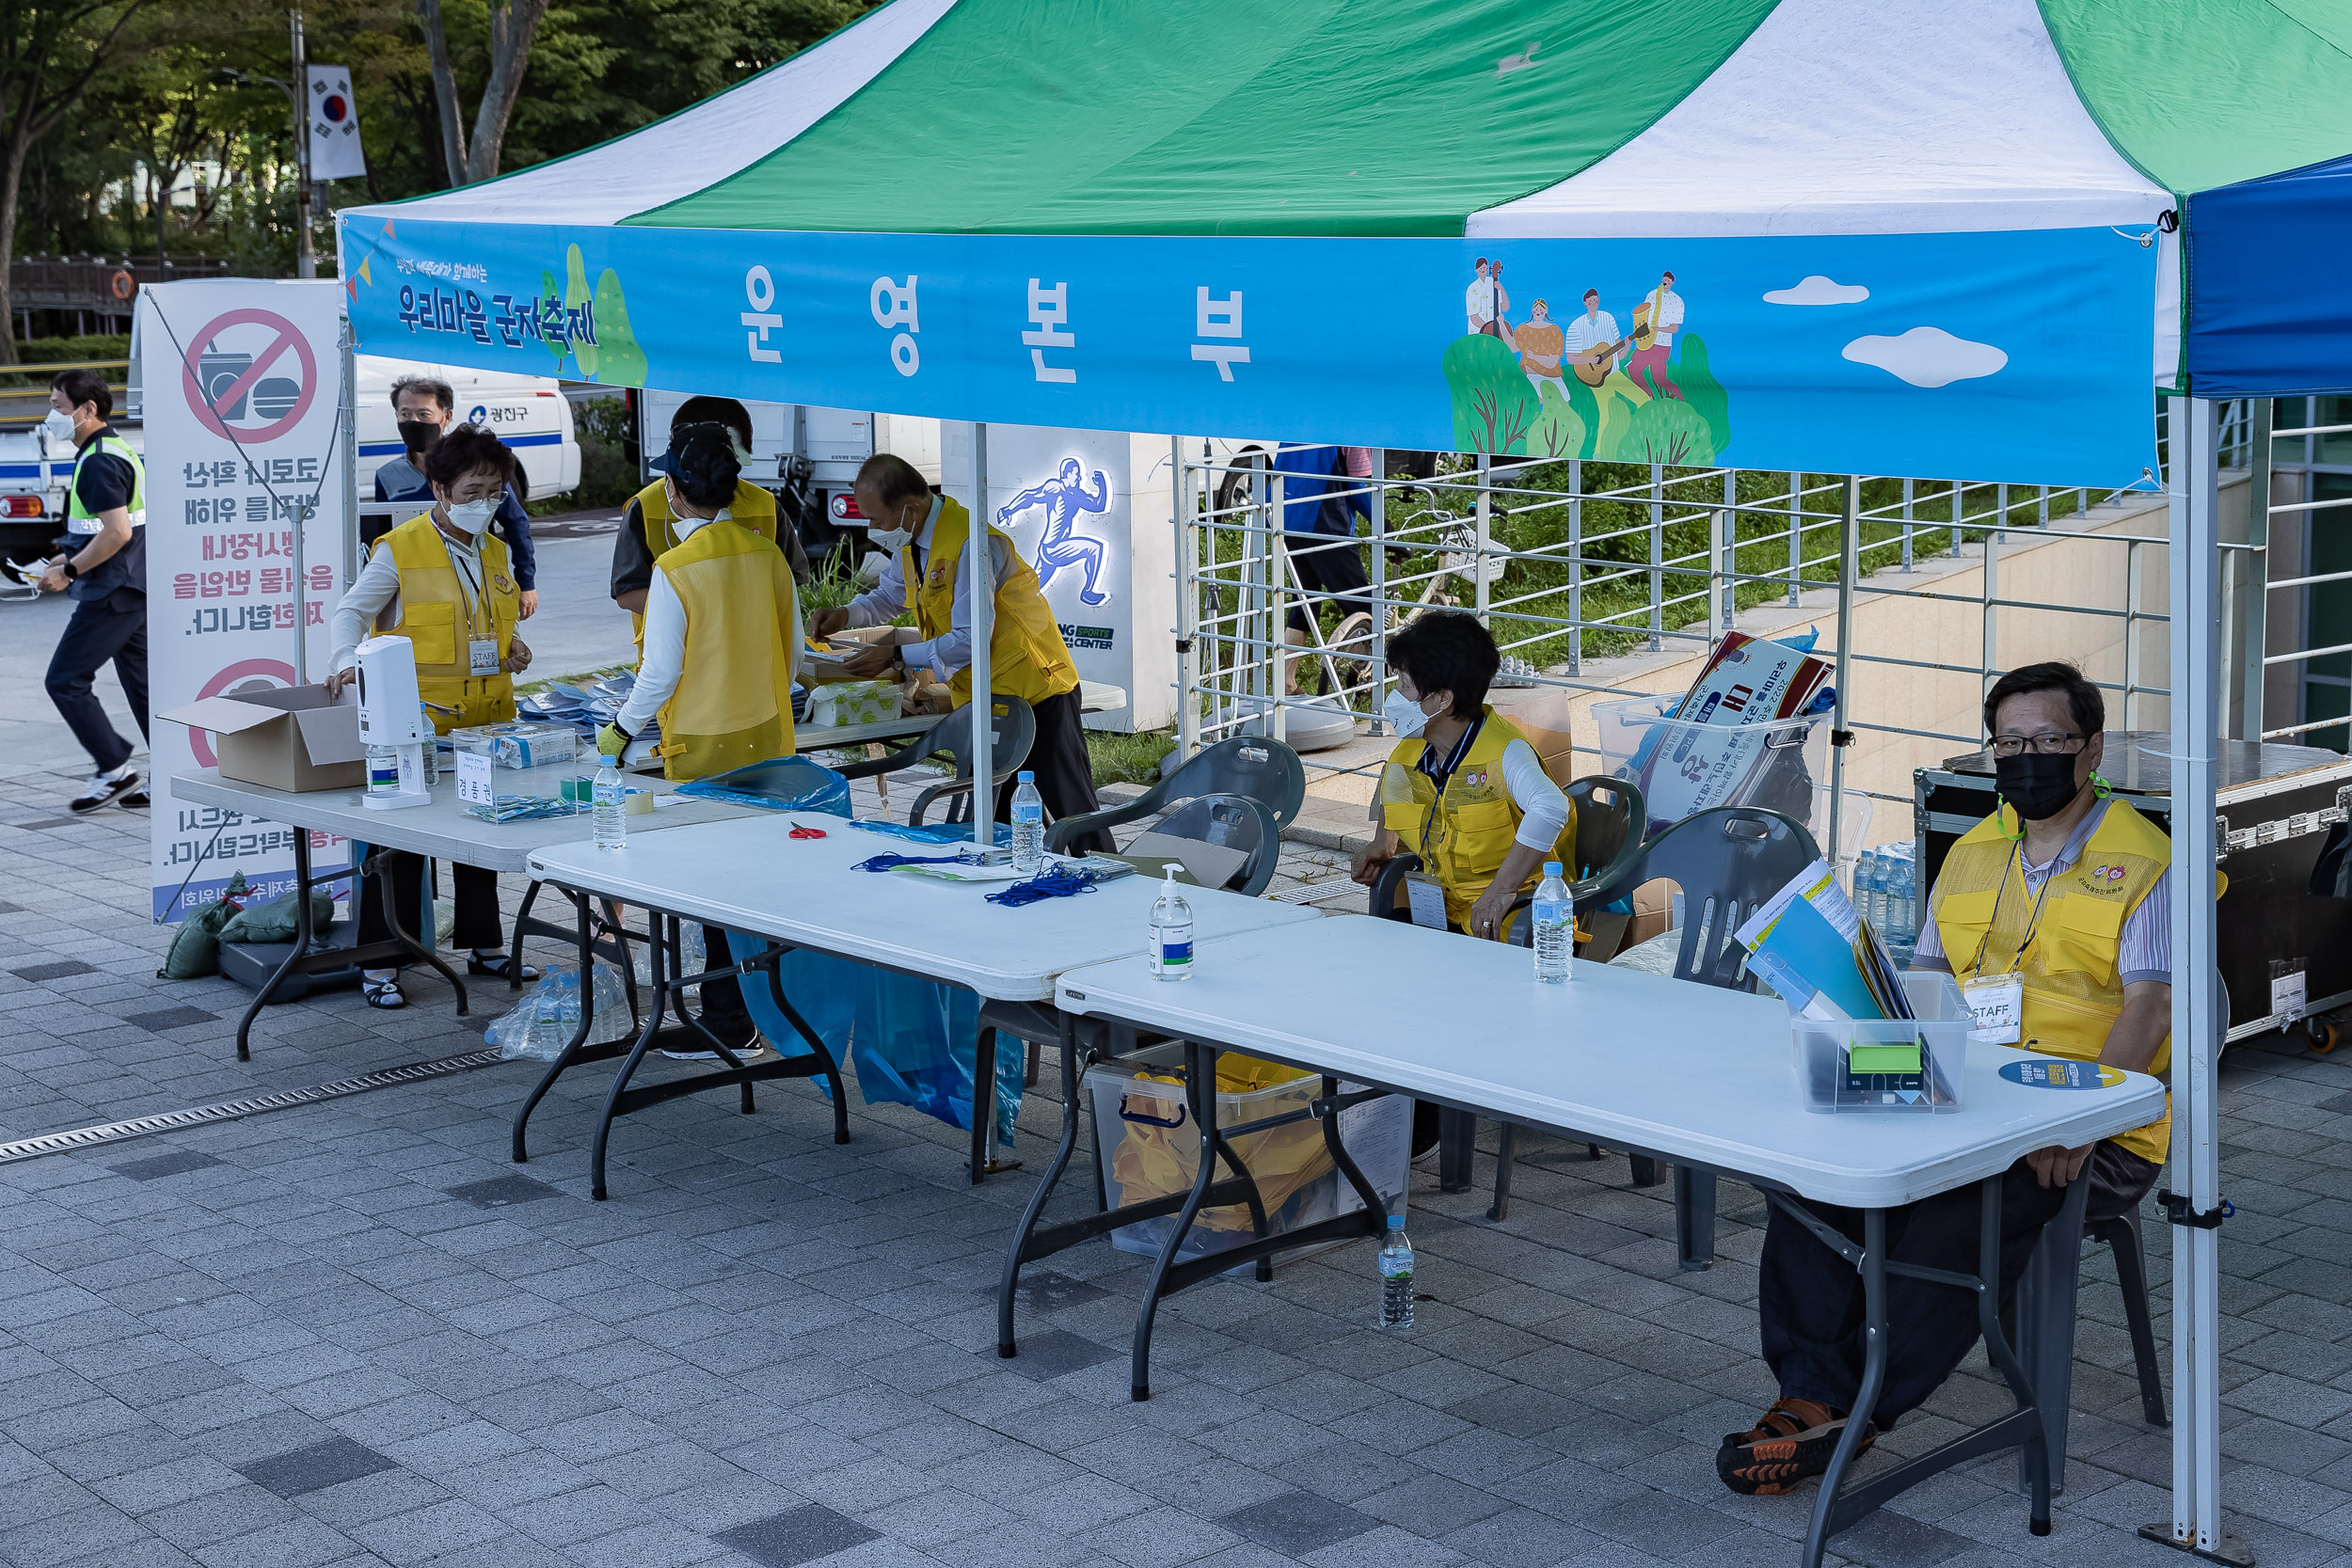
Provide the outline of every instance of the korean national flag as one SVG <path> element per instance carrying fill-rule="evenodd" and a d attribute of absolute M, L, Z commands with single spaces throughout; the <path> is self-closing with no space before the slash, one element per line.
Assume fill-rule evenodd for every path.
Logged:
<path fill-rule="evenodd" d="M 348 68 L 314 65 L 308 67 L 310 136 L 312 178 L 319 181 L 365 177 L 365 166 L 355 101 Z"/>

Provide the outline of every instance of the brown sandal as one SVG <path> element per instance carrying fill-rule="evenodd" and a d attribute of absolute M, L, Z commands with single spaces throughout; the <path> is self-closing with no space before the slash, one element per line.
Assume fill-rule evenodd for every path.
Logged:
<path fill-rule="evenodd" d="M 1717 1456 L 1718 1474 L 1727 1487 L 1741 1495 L 1771 1496 L 1789 1492 L 1804 1480 L 1824 1473 L 1848 1423 L 1845 1415 L 1810 1400 L 1784 1398 L 1775 1401 L 1752 1430 L 1724 1436 Z M 1866 1430 L 1861 1448 L 1865 1452 L 1877 1436 L 1876 1428 Z"/>

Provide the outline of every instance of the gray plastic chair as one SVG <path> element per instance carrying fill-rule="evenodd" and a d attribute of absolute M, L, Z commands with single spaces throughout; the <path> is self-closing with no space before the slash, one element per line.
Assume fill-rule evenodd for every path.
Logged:
<path fill-rule="evenodd" d="M 1070 841 L 1097 830 L 1138 820 L 1177 801 L 1216 794 L 1248 797 L 1265 805 L 1278 830 L 1295 820 L 1304 800 L 1304 770 L 1295 752 L 1279 740 L 1239 736 L 1206 748 L 1172 768 L 1136 799 L 1125 804 L 1059 820 L 1048 831 L 1047 848 L 1057 851 Z"/>
<path fill-rule="evenodd" d="M 1820 855 L 1806 828 L 1778 812 L 1750 807 L 1722 807 L 1695 814 L 1659 832 L 1612 882 L 1625 895 L 1643 882 L 1661 878 L 1676 882 L 1684 895 L 1684 918 L 1673 978 L 1754 993 L 1757 983 L 1733 933 L 1760 906 Z M 1714 1175 L 1677 1165 L 1674 1172 L 1678 1259 L 1685 1271 L 1712 1267 L 1716 1196 Z M 1655 1185 L 1660 1179 L 1655 1159 L 1636 1154 L 1630 1159 L 1636 1186 Z"/>
<path fill-rule="evenodd" d="M 1263 801 L 1246 795 L 1216 793 L 1187 800 L 1152 824 L 1147 832 L 1245 851 L 1249 857 L 1224 885 L 1225 890 L 1253 897 L 1263 893 L 1274 876 L 1279 863 L 1279 832 L 1273 814 Z"/>
<path fill-rule="evenodd" d="M 911 825 L 921 825 L 932 801 L 944 799 L 947 804 L 944 821 L 949 824 L 971 822 L 971 717 L 975 705 L 968 703 L 946 715 L 905 745 L 881 757 L 852 763 L 835 770 L 848 779 L 875 777 L 905 769 L 920 762 L 943 757 L 953 762 L 954 780 L 931 784 L 917 795 L 907 819 Z M 1034 744 L 1036 725 L 1033 709 L 1023 698 L 999 694 L 992 698 L 992 771 L 996 788 L 1013 781 Z"/>

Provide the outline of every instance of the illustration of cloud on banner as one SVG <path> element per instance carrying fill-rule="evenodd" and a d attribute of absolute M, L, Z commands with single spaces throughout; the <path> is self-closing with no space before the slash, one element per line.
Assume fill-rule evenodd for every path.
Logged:
<path fill-rule="evenodd" d="M 1807 276 L 1794 286 L 1766 292 L 1762 296 L 1764 303 L 1788 306 L 1830 306 L 1860 303 L 1869 298 L 1869 290 L 1865 286 L 1840 284 L 1829 277 L 1819 274 Z"/>
<path fill-rule="evenodd" d="M 2007 365 L 2009 355 L 1994 345 L 1959 338 L 1939 328 L 1919 325 L 1899 336 L 1863 336 L 1848 343 L 1842 351 L 1843 358 L 1879 368 L 1913 386 L 1934 388 L 1958 381 L 1992 375 Z"/>

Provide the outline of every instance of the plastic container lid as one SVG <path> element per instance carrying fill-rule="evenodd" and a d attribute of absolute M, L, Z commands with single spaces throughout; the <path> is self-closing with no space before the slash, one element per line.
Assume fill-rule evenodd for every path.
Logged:
<path fill-rule="evenodd" d="M 1030 770 L 1018 771 L 1017 778 L 1017 783 L 1034 783 L 1034 772 Z"/>
<path fill-rule="evenodd" d="M 1546 861 L 1543 866 L 1543 874 L 1548 877 L 1559 877 L 1563 875 L 1563 863 L 1556 861 Z"/>
<path fill-rule="evenodd" d="M 1397 1214 L 1391 1214 L 1388 1217 L 1387 1226 L 1390 1230 L 1402 1230 L 1405 1226 L 1405 1219 L 1403 1215 Z"/>

